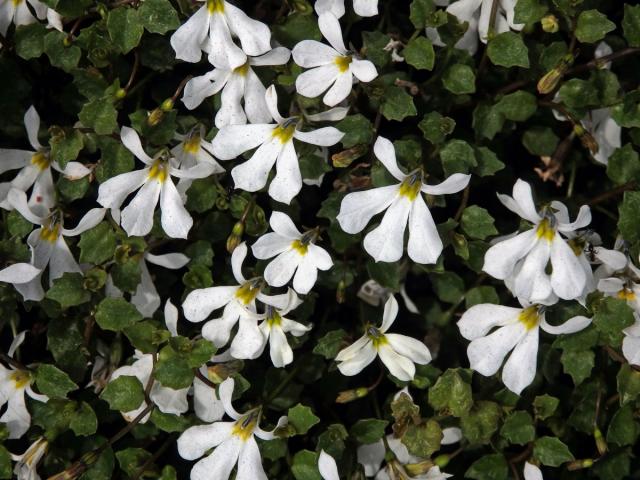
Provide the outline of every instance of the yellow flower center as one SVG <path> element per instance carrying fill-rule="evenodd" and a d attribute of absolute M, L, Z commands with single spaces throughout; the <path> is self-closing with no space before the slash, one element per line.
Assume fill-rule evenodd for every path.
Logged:
<path fill-rule="evenodd" d="M 156 180 L 161 183 L 164 183 L 168 176 L 167 166 L 166 162 L 160 160 L 156 160 L 153 164 L 149 171 L 148 178 L 154 180 Z"/>
<path fill-rule="evenodd" d="M 634 301 L 636 298 L 634 291 L 625 287 L 616 294 L 617 298 L 628 301 Z"/>
<path fill-rule="evenodd" d="M 334 61 L 340 72 L 343 73 L 347 71 L 352 61 L 352 57 L 350 56 L 339 56 L 341 57 L 336 57 Z"/>
<path fill-rule="evenodd" d="M 59 237 L 60 231 L 60 224 L 55 222 L 51 222 L 42 227 L 40 234 L 40 238 L 46 241 L 51 243 L 55 243 Z"/>
<path fill-rule="evenodd" d="M 401 184 L 399 191 L 399 195 L 407 198 L 413 202 L 420 192 L 421 185 L 420 176 L 416 174 L 406 177 Z"/>
<path fill-rule="evenodd" d="M 235 295 L 236 298 L 245 305 L 247 305 L 251 303 L 261 291 L 261 282 L 249 281 L 240 286 Z"/>
<path fill-rule="evenodd" d="M 555 236 L 555 230 L 548 218 L 544 218 L 538 225 L 536 232 L 538 238 L 545 238 L 548 242 L 552 242 L 552 241 Z"/>
<path fill-rule="evenodd" d="M 234 69 L 234 73 L 244 77 L 247 73 L 249 69 L 249 62 L 247 62 L 242 65 Z"/>
<path fill-rule="evenodd" d="M 219 13 L 223 13 L 225 9 L 224 0 L 207 0 L 207 8 L 210 14 Z"/>
<path fill-rule="evenodd" d="M 15 7 L 16 7 L 23 3 L 24 0 L 13 0 L 12 2 L 14 6 Z"/>
<path fill-rule="evenodd" d="M 375 349 L 377 349 L 384 344 L 388 343 L 388 341 L 383 333 L 376 327 L 370 326 L 367 330 L 367 335 L 372 342 Z"/>
<path fill-rule="evenodd" d="M 12 373 L 10 377 L 14 384 L 16 389 L 24 388 L 26 386 L 31 383 L 31 374 L 27 371 L 21 370 L 17 370 Z"/>
<path fill-rule="evenodd" d="M 282 317 L 281 316 L 276 309 L 270 306 L 267 306 L 267 314 L 266 321 L 270 328 L 276 326 L 280 326 L 282 321 Z"/>
<path fill-rule="evenodd" d="M 306 255 L 308 250 L 308 244 L 305 243 L 298 239 L 295 239 L 291 244 L 291 248 L 295 250 L 302 256 Z"/>
<path fill-rule="evenodd" d="M 585 244 L 584 240 L 580 238 L 572 238 L 574 239 L 569 240 L 568 244 L 576 256 L 578 257 L 584 252 Z"/>
<path fill-rule="evenodd" d="M 199 134 L 195 133 L 185 140 L 183 144 L 183 151 L 190 154 L 195 155 L 199 152 L 201 142 L 201 138 Z"/>
<path fill-rule="evenodd" d="M 279 125 L 273 130 L 272 135 L 273 138 L 277 138 L 282 144 L 289 142 L 292 138 L 294 134 L 296 126 L 294 122 L 288 123 L 290 124 Z"/>
<path fill-rule="evenodd" d="M 524 309 L 518 316 L 518 320 L 525 326 L 526 330 L 530 330 L 534 328 L 538 325 L 539 319 L 538 308 L 537 304 Z"/>
<path fill-rule="evenodd" d="M 260 410 L 253 410 L 242 417 L 236 421 L 232 429 L 232 434 L 239 437 L 244 441 L 247 441 L 253 434 L 254 429 L 257 425 L 260 415 Z"/>
<path fill-rule="evenodd" d="M 48 154 L 41 152 L 37 152 L 33 154 L 31 159 L 31 163 L 37 167 L 41 171 L 47 169 L 50 165 L 51 161 Z M 22 0 L 17 0 L 20 1 Z"/>

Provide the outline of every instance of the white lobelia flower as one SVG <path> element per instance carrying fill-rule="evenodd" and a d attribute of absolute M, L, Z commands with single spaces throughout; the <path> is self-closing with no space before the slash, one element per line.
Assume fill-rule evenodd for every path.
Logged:
<path fill-rule="evenodd" d="M 235 248 L 231 256 L 232 272 L 239 285 L 231 286 L 219 286 L 193 290 L 188 294 L 182 305 L 185 316 L 190 322 L 200 322 L 206 319 L 214 310 L 224 307 L 221 317 L 207 321 L 202 328 L 202 336 L 219 348 L 227 344 L 234 326 L 238 323 L 239 328 L 231 344 L 230 352 L 234 358 L 243 359 L 250 359 L 258 357 L 264 346 L 263 334 L 258 327 L 255 302 L 256 298 L 264 302 L 279 305 L 278 297 L 271 297 L 262 293 L 262 288 L 266 285 L 260 276 L 246 281 L 242 273 L 242 265 L 248 250 L 244 242 Z M 282 298 L 284 309 L 286 299 Z"/>
<path fill-rule="evenodd" d="M 314 5 L 315 10 L 318 15 L 328 12 L 330 12 L 338 18 L 341 18 L 345 13 L 345 4 L 344 0 L 317 0 Z M 362 17 L 369 17 L 378 15 L 378 0 L 353 0 L 353 8 L 356 14 Z"/>
<path fill-rule="evenodd" d="M 64 237 L 76 236 L 96 226 L 104 217 L 106 210 L 101 208 L 95 208 L 88 211 L 74 229 L 64 229 L 63 217 L 62 212 L 55 210 L 42 215 L 34 213 L 28 204 L 26 195 L 22 190 L 12 189 L 9 193 L 7 198 L 11 206 L 17 210 L 26 220 L 41 227 L 31 232 L 27 239 L 27 243 L 31 250 L 31 259 L 30 264 L 40 271 L 30 281 L 24 282 L 22 276 L 18 277 L 19 283 L 10 281 L 26 300 L 33 300 L 38 301 L 45 297 L 40 278 L 44 270 L 49 266 L 49 286 L 56 279 L 68 272 L 83 273 L 70 250 Z"/>
<path fill-rule="evenodd" d="M 293 139 L 309 144 L 328 147 L 334 145 L 345 135 L 334 127 L 326 127 L 308 132 L 299 131 L 302 121 L 297 117 L 282 118 L 277 110 L 277 93 L 273 85 L 267 89 L 265 99 L 271 115 L 276 123 L 268 124 L 230 125 L 222 128 L 212 142 L 213 152 L 218 159 L 231 160 L 245 152 L 258 147 L 249 160 L 234 167 L 231 173 L 235 183 L 235 187 L 250 192 L 258 191 L 266 185 L 269 173 L 275 162 L 276 174 L 269 187 L 269 195 L 277 201 L 289 204 L 302 188 L 302 178 Z"/>
<path fill-rule="evenodd" d="M 365 236 L 364 248 L 376 261 L 395 262 L 401 258 L 404 250 L 404 234 L 408 223 L 409 228 L 408 255 L 415 263 L 435 263 L 443 249 L 443 245 L 430 212 L 421 194 L 438 195 L 455 193 L 465 188 L 470 180 L 470 175 L 455 173 L 438 185 L 428 185 L 423 182 L 424 174 L 421 168 L 408 174 L 403 173 L 398 166 L 393 145 L 389 140 L 379 136 L 374 146 L 374 153 L 392 175 L 401 183 L 348 194 L 343 199 L 337 219 L 343 231 L 353 234 L 362 231 L 374 215 L 386 211 L 379 225 Z"/>
<path fill-rule="evenodd" d="M 515 308 L 492 304 L 479 304 L 471 307 L 464 313 L 457 324 L 461 334 L 466 340 L 471 340 L 467 352 L 471 368 L 484 376 L 493 376 L 501 366 L 507 354 L 513 350 L 502 370 L 502 381 L 508 389 L 519 395 L 533 381 L 536 371 L 539 333 L 539 328 L 552 335 L 575 333 L 582 330 L 591 323 L 591 319 L 581 316 L 571 318 L 561 325 L 553 326 L 547 323 L 545 317 L 544 306 L 532 305 L 521 308 Z"/>
<path fill-rule="evenodd" d="M 318 469 L 321 476 L 323 480 L 339 480 L 339 475 L 337 465 L 335 460 L 332 456 L 328 454 L 323 450 L 321 450 L 318 460 Z"/>
<path fill-rule="evenodd" d="M 35 23 L 36 19 L 29 9 L 28 4 L 32 7 L 38 19 L 42 20 L 46 19 L 49 27 L 53 27 L 60 31 L 63 31 L 61 16 L 54 10 L 48 7 L 39 0 L 0 0 L 0 34 L 5 36 L 11 23 L 13 23 L 17 26 Z"/>
<path fill-rule="evenodd" d="M 193 109 L 200 105 L 205 99 L 221 91 L 221 105 L 215 116 L 215 126 L 219 128 L 228 125 L 251 123 L 267 123 L 272 120 L 265 101 L 266 90 L 261 81 L 252 69 L 253 66 L 271 66 L 287 64 L 292 53 L 287 48 L 277 47 L 260 56 L 254 57 L 248 57 L 245 63 L 233 69 L 217 68 L 202 76 L 193 78 L 186 84 L 182 100 L 188 109 Z"/>
<path fill-rule="evenodd" d="M 238 413 L 232 405 L 231 400 L 234 387 L 234 380 L 230 377 L 220 385 L 219 390 L 220 397 L 227 415 L 234 420 L 230 422 L 216 422 L 209 425 L 200 425 L 191 427 L 184 431 L 178 439 L 177 443 L 179 455 L 186 460 L 195 460 L 202 457 L 212 450 L 207 456 L 196 463 L 192 469 L 190 476 L 191 480 L 228 480 L 232 470 L 237 463 L 236 480 L 268 480 L 263 468 L 259 449 L 255 437 L 265 440 L 272 440 L 274 436 L 273 432 L 264 431 L 259 426 L 262 412 L 260 408 L 253 409 L 243 414 Z M 283 425 L 287 417 L 281 417 L 277 426 Z"/>
<path fill-rule="evenodd" d="M 34 151 L 14 149 L 0 149 L 0 174 L 12 170 L 21 169 L 16 177 L 10 182 L 0 183 L 0 208 L 9 209 L 11 208 L 6 198 L 10 190 L 14 188 L 27 192 L 33 185 L 32 192 L 29 201 L 30 207 L 47 209 L 55 206 L 55 191 L 51 169 L 61 173 L 66 177 L 73 180 L 83 178 L 92 171 L 79 162 L 68 162 L 63 170 L 57 162 L 51 160 L 49 148 L 40 144 L 38 137 L 40 125 L 40 117 L 32 105 L 25 114 L 24 121 L 29 141 Z"/>
<path fill-rule="evenodd" d="M 191 259 L 185 255 L 180 253 L 172 253 L 157 255 L 145 252 L 140 260 L 140 270 L 141 278 L 135 292 L 131 297 L 131 302 L 145 318 L 151 318 L 161 304 L 161 300 L 146 262 L 172 270 L 176 270 L 185 266 Z M 114 285 L 110 275 L 107 279 L 107 285 L 106 294 L 110 297 L 122 297 L 123 293 Z"/>
<path fill-rule="evenodd" d="M 277 257 L 266 266 L 263 277 L 270 286 L 279 287 L 286 285 L 293 278 L 293 287 L 299 294 L 307 294 L 316 283 L 318 270 L 326 271 L 333 266 L 332 258 L 325 250 L 315 244 L 319 234 L 319 229 L 315 229 L 300 233 L 289 216 L 281 212 L 274 211 L 270 218 L 270 225 L 273 231 L 262 236 L 252 246 L 253 255 L 260 260 Z"/>
<path fill-rule="evenodd" d="M 348 51 L 344 44 L 340 24 L 335 15 L 330 12 L 320 14 L 318 21 L 320 30 L 331 46 L 322 43 L 315 40 L 304 40 L 295 45 L 292 52 L 294 62 L 301 67 L 311 69 L 297 76 L 296 83 L 296 89 L 299 94 L 306 97 L 314 98 L 326 91 L 322 101 L 329 106 L 335 106 L 346 98 L 350 94 L 354 81 L 354 77 L 361 82 L 369 82 L 376 78 L 378 74 L 372 62 L 360 59 L 354 52 Z"/>
<path fill-rule="evenodd" d="M 307 326 L 285 317 L 286 315 L 302 303 L 293 290 L 289 289 L 286 304 L 284 307 L 265 304 L 265 312 L 259 316 L 262 320 L 259 327 L 263 335 L 263 343 L 260 354 L 269 342 L 271 361 L 276 368 L 282 368 L 289 364 L 293 361 L 293 352 L 287 341 L 286 333 L 289 333 L 298 338 L 311 330 L 312 326 Z"/>
<path fill-rule="evenodd" d="M 125 147 L 147 166 L 143 169 L 121 174 L 107 180 L 99 186 L 98 202 L 106 208 L 117 211 L 131 193 L 138 190 L 135 196 L 121 212 L 121 225 L 129 236 L 143 236 L 148 234 L 153 226 L 153 218 L 156 205 L 160 202 L 162 228 L 168 236 L 174 238 L 186 238 L 194 220 L 185 208 L 184 203 L 171 177 L 194 179 L 207 177 L 216 169 L 209 162 L 201 162 L 190 168 L 181 169 L 174 166 L 175 160 L 165 156 L 163 152 L 154 159 L 148 156 L 143 149 L 138 135 L 135 130 L 128 127 L 122 127 L 121 138 Z"/>
<path fill-rule="evenodd" d="M 523 472 L 524 480 L 543 480 L 542 472 L 538 466 L 531 463 L 527 461 L 524 466 Z"/>
<path fill-rule="evenodd" d="M 178 390 L 163 386 L 159 382 L 155 381 L 152 386 L 149 395 L 152 402 L 158 407 L 161 412 L 176 415 L 180 415 L 188 410 L 187 395 L 189 391 L 189 387 Z M 137 378 L 144 388 L 148 383 L 153 372 L 154 366 L 153 353 L 145 354 L 137 350 L 134 355 L 135 361 L 131 364 L 116 369 L 111 375 L 110 382 L 122 376 L 133 376 Z M 178 309 L 167 299 L 164 311 L 165 324 L 172 336 L 177 336 Z M 144 399 L 138 408 L 121 414 L 126 421 L 131 422 L 143 412 L 147 406 Z M 144 423 L 149 419 L 151 411 L 141 419 L 140 423 Z"/>
<path fill-rule="evenodd" d="M 36 439 L 22 455 L 11 454 L 11 459 L 16 462 L 13 470 L 16 480 L 40 480 L 41 478 L 37 472 L 38 465 L 42 458 L 46 454 L 49 445 L 47 440 L 43 436 Z"/>
<path fill-rule="evenodd" d="M 466 50 L 472 55 L 476 53 L 478 46 L 478 38 L 482 43 L 487 43 L 490 31 L 494 34 L 500 34 L 511 30 L 520 31 L 526 25 L 515 23 L 515 7 L 518 0 L 497 0 L 497 10 L 493 25 L 490 25 L 494 0 L 459 0 L 452 3 L 446 8 L 446 12 L 456 17 L 459 22 L 467 22 L 468 26 L 464 36 L 456 43 L 455 47 Z M 435 28 L 427 28 L 426 33 L 436 46 L 445 46 Z"/>
<path fill-rule="evenodd" d="M 264 54 L 271 48 L 270 43 L 271 34 L 268 26 L 247 16 L 241 9 L 224 0 L 197 0 L 205 3 L 196 13 L 171 36 L 170 42 L 176 53 L 176 58 L 189 62 L 198 62 L 201 58 L 201 51 L 207 51 L 209 62 L 217 68 L 235 69 L 246 62 L 247 55 L 256 56 Z M 231 37 L 238 37 L 242 48 L 238 47 Z"/>
<path fill-rule="evenodd" d="M 584 290 L 587 282 L 587 276 L 578 258 L 562 235 L 573 232 L 588 225 L 592 219 L 589 206 L 581 206 L 576 221 L 570 222 L 564 206 L 559 210 L 560 202 L 555 202 L 550 206 L 538 211 L 535 206 L 530 185 L 519 178 L 513 189 L 513 196 L 498 194 L 498 198 L 507 208 L 533 224 L 532 228 L 495 243 L 485 254 L 483 270 L 491 276 L 503 280 L 511 278 L 509 285 L 514 295 L 523 301 L 534 303 L 555 303 L 555 296 L 567 300 L 578 298 Z M 552 272 L 547 274 L 547 266 L 551 262 Z"/>
<path fill-rule="evenodd" d="M 8 368 L 0 363 L 0 408 L 7 404 L 6 410 L 0 417 L 0 423 L 5 424 L 9 433 L 8 439 L 17 439 L 26 433 L 30 425 L 31 418 L 26 406 L 25 399 L 25 393 L 35 400 L 46 403 L 49 398 L 45 395 L 37 394 L 32 390 L 31 385 L 34 379 L 30 371 L 18 369 L 11 366 Z M 16 335 L 7 352 L 7 356 L 12 358 L 16 350 L 24 340 L 26 332 L 24 331 Z"/>
<path fill-rule="evenodd" d="M 365 334 L 350 346 L 340 351 L 336 357 L 338 368 L 343 375 L 348 376 L 357 375 L 379 355 L 383 363 L 395 377 L 402 381 L 411 381 L 415 374 L 415 363 L 422 365 L 427 364 L 431 361 L 431 355 L 426 345 L 418 340 L 404 335 L 387 333 L 398 313 L 398 304 L 394 297 L 390 296 L 385 305 L 382 325 L 378 328 L 372 325 L 367 326 Z"/>

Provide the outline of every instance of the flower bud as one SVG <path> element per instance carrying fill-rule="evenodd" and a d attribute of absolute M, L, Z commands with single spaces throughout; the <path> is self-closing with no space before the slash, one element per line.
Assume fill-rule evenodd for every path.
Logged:
<path fill-rule="evenodd" d="M 548 72 L 538 81 L 537 87 L 539 94 L 547 94 L 551 92 L 555 89 L 567 70 L 573 63 L 574 59 L 574 55 L 568 52 L 552 70 Z"/>
<path fill-rule="evenodd" d="M 226 248 L 229 253 L 232 253 L 239 244 L 241 243 L 244 230 L 244 224 L 242 221 L 238 221 L 234 226 L 232 230 L 232 233 L 228 236 L 226 244 Z"/>
<path fill-rule="evenodd" d="M 599 146 L 597 142 L 591 133 L 585 129 L 582 125 L 576 124 L 574 127 L 574 132 L 579 138 L 582 145 L 590 151 L 594 156 L 599 150 Z"/>
<path fill-rule="evenodd" d="M 304 15 L 309 14 L 311 13 L 313 9 L 307 0 L 293 0 L 293 6 L 296 11 L 299 12 Z"/>
<path fill-rule="evenodd" d="M 336 302 L 340 304 L 343 304 L 346 300 L 346 283 L 344 280 L 340 280 L 338 284 L 338 286 L 336 290 Z"/>
<path fill-rule="evenodd" d="M 442 454 L 435 457 L 434 461 L 435 465 L 439 467 L 440 468 L 444 468 L 448 465 L 451 458 L 450 455 L 446 454 Z"/>
<path fill-rule="evenodd" d="M 116 91 L 115 96 L 116 99 L 123 99 L 127 95 L 127 91 L 123 88 L 121 88 Z"/>
<path fill-rule="evenodd" d="M 161 103 L 160 109 L 164 112 L 168 112 L 172 110 L 174 106 L 174 102 L 173 99 L 169 98 L 165 100 Z"/>
<path fill-rule="evenodd" d="M 554 33 L 558 32 L 559 28 L 559 21 L 556 16 L 552 14 L 548 14 L 541 19 L 542 28 L 545 32 L 550 33 Z"/>
<path fill-rule="evenodd" d="M 596 446 L 598 451 L 601 456 L 603 455 L 607 452 L 608 448 L 606 441 L 602 434 L 602 433 L 598 427 L 595 427 L 593 435 L 595 440 Z"/>
<path fill-rule="evenodd" d="M 69 47 L 73 44 L 72 39 L 70 36 L 67 36 L 63 39 L 63 43 L 64 47 Z"/>
<path fill-rule="evenodd" d="M 358 388 L 339 392 L 338 396 L 336 399 L 336 403 L 348 403 L 364 397 L 368 395 L 369 389 L 365 387 L 360 387 Z"/>
<path fill-rule="evenodd" d="M 406 472 L 413 477 L 416 477 L 421 475 L 425 475 L 434 465 L 433 461 L 426 460 L 419 463 L 410 464 L 406 464 L 405 467 Z"/>
<path fill-rule="evenodd" d="M 367 152 L 367 146 L 363 144 L 360 144 L 332 155 L 331 157 L 333 166 L 337 168 L 345 168 L 349 166 L 353 161 L 362 156 Z"/>
<path fill-rule="evenodd" d="M 152 111 L 149 114 L 147 118 L 147 124 L 150 126 L 156 126 L 163 120 L 165 113 L 162 109 L 158 108 L 157 108 Z"/>
<path fill-rule="evenodd" d="M 592 467 L 594 463 L 593 459 L 582 459 L 580 460 L 576 460 L 567 464 L 567 470 L 572 471 L 588 468 Z"/>

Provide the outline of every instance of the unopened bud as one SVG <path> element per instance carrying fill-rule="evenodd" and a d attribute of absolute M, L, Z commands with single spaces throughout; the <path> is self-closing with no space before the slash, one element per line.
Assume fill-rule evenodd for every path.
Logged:
<path fill-rule="evenodd" d="M 232 234 L 238 236 L 242 236 L 244 232 L 244 223 L 240 221 L 234 225 L 234 226 L 232 230 Z"/>
<path fill-rule="evenodd" d="M 593 459 L 579 459 L 581 460 L 576 460 L 567 464 L 567 470 L 572 471 L 588 468 L 592 467 L 594 463 Z"/>
<path fill-rule="evenodd" d="M 606 441 L 602 434 L 602 433 L 598 427 L 595 427 L 593 435 L 594 437 L 597 449 L 600 455 L 604 455 L 607 452 L 608 448 Z"/>
<path fill-rule="evenodd" d="M 364 397 L 368 395 L 369 391 L 368 387 L 360 387 L 358 388 L 339 392 L 338 396 L 336 399 L 336 403 L 348 403 Z"/>
<path fill-rule="evenodd" d="M 346 300 L 346 283 L 344 280 L 340 280 L 338 284 L 338 286 L 336 290 L 336 302 L 340 304 L 343 304 Z"/>
<path fill-rule="evenodd" d="M 294 0 L 293 2 L 293 6 L 296 11 L 301 13 L 302 14 L 307 14 L 311 13 L 313 9 L 307 0 Z"/>
<path fill-rule="evenodd" d="M 599 146 L 596 140 L 591 133 L 581 125 L 577 124 L 574 127 L 574 132 L 579 138 L 582 145 L 590 151 L 592 155 L 596 155 L 599 150 Z"/>
<path fill-rule="evenodd" d="M 165 112 L 168 112 L 172 110 L 174 106 L 174 102 L 170 97 L 162 102 L 160 109 Z"/>
<path fill-rule="evenodd" d="M 235 249 L 242 241 L 242 235 L 244 231 L 244 224 L 242 221 L 238 221 L 234 226 L 232 230 L 232 233 L 228 236 L 226 244 L 226 248 L 229 253 L 232 253 Z"/>
<path fill-rule="evenodd" d="M 63 40 L 63 45 L 66 47 L 70 47 L 72 44 L 72 39 L 70 36 L 66 36 Z"/>
<path fill-rule="evenodd" d="M 427 460 L 419 463 L 409 464 L 405 464 L 405 470 L 413 477 L 424 475 L 432 468 L 433 468 L 434 464 L 432 461 Z"/>
<path fill-rule="evenodd" d="M 537 87 L 539 94 L 547 94 L 553 91 L 557 86 L 569 67 L 573 64 L 574 58 L 573 54 L 569 53 L 562 58 L 555 68 L 548 72 L 538 81 Z"/>
<path fill-rule="evenodd" d="M 123 88 L 119 88 L 115 93 L 115 98 L 118 99 L 122 99 L 126 97 L 127 93 L 127 91 Z"/>
<path fill-rule="evenodd" d="M 450 455 L 446 454 L 442 454 L 435 457 L 434 461 L 435 465 L 439 467 L 440 468 L 445 468 L 449 463 L 451 458 Z"/>
<path fill-rule="evenodd" d="M 149 114 L 147 118 L 147 124 L 150 126 L 156 126 L 163 120 L 165 113 L 162 109 L 158 108 L 157 108 L 152 111 Z"/>
<path fill-rule="evenodd" d="M 545 32 L 550 33 L 554 33 L 558 32 L 559 28 L 559 21 L 556 16 L 552 14 L 548 14 L 541 19 L 542 28 Z"/>
<path fill-rule="evenodd" d="M 353 161 L 363 156 L 367 151 L 368 147 L 364 144 L 360 144 L 332 155 L 331 157 L 333 166 L 337 168 L 345 168 L 349 166 Z"/>

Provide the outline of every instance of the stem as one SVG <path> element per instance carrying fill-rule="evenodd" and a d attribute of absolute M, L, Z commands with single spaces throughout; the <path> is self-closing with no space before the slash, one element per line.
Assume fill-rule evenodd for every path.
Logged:
<path fill-rule="evenodd" d="M 137 480 L 142 477 L 148 467 L 154 462 L 162 455 L 175 439 L 175 434 L 171 434 L 165 441 L 155 453 L 148 459 L 144 463 L 136 472 L 132 477 L 132 480 Z"/>
<path fill-rule="evenodd" d="M 263 402 L 266 406 L 267 405 L 280 394 L 295 376 L 301 368 L 303 364 L 300 361 L 297 366 L 292 369 L 291 371 L 270 394 Z"/>
<path fill-rule="evenodd" d="M 467 185 L 463 192 L 463 197 L 460 205 L 454 217 L 454 219 L 457 223 L 459 221 L 463 212 L 467 205 L 469 198 L 469 191 L 470 193 L 469 185 Z"/>
<path fill-rule="evenodd" d="M 134 50 L 134 63 L 133 68 L 127 83 L 124 88 L 124 90 L 128 92 L 132 86 L 139 68 L 140 60 L 140 56 L 137 50 Z"/>
<path fill-rule="evenodd" d="M 198 368 L 195 368 L 194 371 L 196 377 L 201 381 L 211 388 L 214 389 L 216 388 L 216 385 L 203 375 Z"/>
<path fill-rule="evenodd" d="M 183 79 L 178 86 L 172 98 L 172 102 L 175 102 L 179 96 L 186 85 L 193 77 L 192 75 L 189 75 Z"/>
<path fill-rule="evenodd" d="M 636 189 L 636 181 L 630 181 L 611 190 L 603 193 L 595 197 L 586 203 L 589 205 L 595 205 L 603 202 L 622 193 L 626 191 Z"/>
<path fill-rule="evenodd" d="M 21 363 L 10 357 L 4 353 L 0 352 L 0 360 L 4 361 L 5 362 L 14 368 L 18 370 L 27 371 L 31 370 L 30 369 Z"/>
<path fill-rule="evenodd" d="M 493 0 L 491 7 L 490 15 L 487 34 L 487 41 L 492 38 L 495 33 L 494 26 L 496 17 L 498 12 L 499 0 Z M 488 50 L 485 46 L 481 61 L 478 70 L 478 77 L 482 74 L 486 67 L 488 63 Z"/>
<path fill-rule="evenodd" d="M 567 70 L 566 75 L 572 75 L 593 69 L 600 68 L 604 64 L 635 54 L 640 53 L 640 47 L 629 47 L 599 58 L 590 61 L 584 64 L 576 66 Z"/>

